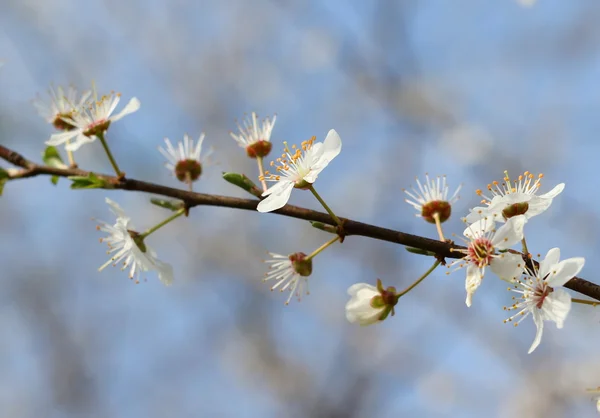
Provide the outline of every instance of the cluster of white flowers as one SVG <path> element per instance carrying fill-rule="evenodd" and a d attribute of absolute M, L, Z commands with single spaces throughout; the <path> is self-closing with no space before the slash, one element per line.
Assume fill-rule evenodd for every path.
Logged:
<path fill-rule="evenodd" d="M 534 260 L 526 245 L 524 228 L 532 218 L 545 212 L 564 189 L 562 182 L 546 193 L 539 193 L 543 176 L 526 172 L 513 181 L 505 174 L 502 182 L 493 182 L 487 186 L 487 192 L 477 191 L 483 205 L 472 208 L 463 220 L 468 224 L 463 233 L 464 247 L 458 246 L 451 249 L 459 258 L 450 263 L 448 273 L 466 268 L 466 306 L 471 307 L 474 295 L 489 270 L 500 279 L 510 284 L 510 290 L 518 295 L 506 310 L 517 312 L 505 321 L 518 324 L 530 315 L 538 329 L 529 353 L 541 342 L 544 321 L 553 321 L 561 329 L 571 307 L 571 297 L 562 287 L 583 268 L 585 259 L 577 257 L 559 261 L 561 250 L 552 247 L 540 262 Z M 299 300 L 308 289 L 308 282 L 313 270 L 313 257 L 343 236 L 339 230 L 343 225 L 315 190 L 313 185 L 321 173 L 341 152 L 342 142 L 337 132 L 330 129 L 323 142 L 317 142 L 315 137 L 292 146 L 283 141 L 283 154 L 270 163 L 271 171 L 263 169 L 263 158 L 269 155 L 273 146 L 271 138 L 276 118 L 259 121 L 254 112 L 248 119 L 238 125 L 239 134 L 229 134 L 259 165 L 259 179 L 263 185 L 262 198 L 256 205 L 259 212 L 274 212 L 287 204 L 294 189 L 310 190 L 331 216 L 337 225 L 329 230 L 340 234 L 309 255 L 299 251 L 288 255 L 269 253 L 271 258 L 265 261 L 271 267 L 264 280 L 273 282 L 271 289 L 290 292 L 285 304 L 295 295 Z M 55 134 L 47 141 L 48 145 L 64 145 L 68 151 L 73 151 L 99 138 L 110 156 L 104 136 L 111 123 L 139 109 L 141 103 L 134 97 L 118 114 L 113 115 L 121 96 L 113 93 L 98 98 L 95 89 L 78 94 L 74 88 L 50 88 L 50 104 L 38 100 L 34 103 L 45 120 L 61 132 Z M 171 267 L 157 259 L 155 254 L 143 241 L 148 235 L 185 212 L 183 208 L 169 219 L 144 233 L 134 231 L 127 216 L 117 204 L 106 199 L 117 218 L 115 224 L 101 223 L 99 229 L 109 234 L 104 240 L 114 255 L 100 270 L 109 264 L 123 262 L 123 269 L 129 268 L 131 278 L 137 279 L 142 271 L 156 270 L 162 282 L 171 283 L 173 275 Z M 354 284 L 347 290 L 351 298 L 346 307 L 346 316 L 349 322 L 367 325 L 383 321 L 393 310 L 400 297 L 407 293 L 443 261 L 438 257 L 438 262 L 423 276 L 403 292 L 397 293 L 394 287 L 384 288 L 379 279 L 376 286 L 365 283 Z M 445 176 L 432 178 L 427 175 L 425 181 L 416 180 L 417 187 L 406 191 L 407 201 L 425 221 L 436 225 L 441 240 L 446 241 L 440 225 L 452 215 L 452 206 L 457 200 L 460 186 L 450 195 Z M 190 186 L 200 178 L 209 153 L 201 156 L 205 135 L 201 135 L 197 143 L 187 135 L 174 147 L 169 139 L 165 139 L 166 148 L 158 148 L 167 161 L 165 165 L 172 175 Z M 522 244 L 521 252 L 512 247 Z M 275 183 L 267 189 L 266 182 Z"/>

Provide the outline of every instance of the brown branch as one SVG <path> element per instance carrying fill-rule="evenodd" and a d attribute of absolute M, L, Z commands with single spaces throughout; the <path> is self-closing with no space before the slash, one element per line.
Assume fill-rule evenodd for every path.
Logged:
<path fill-rule="evenodd" d="M 177 199 L 183 201 L 187 207 L 203 206 L 214 206 L 255 211 L 259 201 L 255 199 L 247 199 L 198 193 L 128 178 L 118 178 L 114 176 L 93 173 L 105 180 L 115 189 L 146 192 Z M 451 249 L 464 249 L 465 247 L 424 237 L 413 235 L 344 218 L 340 218 L 344 221 L 344 236 L 362 236 L 408 246 L 435 253 L 437 257 L 454 259 L 463 257 L 461 253 Z M 0 145 L 0 157 L 24 169 L 10 176 L 11 180 L 32 177 L 40 175 L 52 175 L 61 177 L 78 176 L 88 176 L 90 172 L 76 168 L 56 168 L 32 163 L 16 152 Z M 286 205 L 280 209 L 272 212 L 281 215 L 308 221 L 316 221 L 335 226 L 336 224 L 329 214 L 291 205 Z M 575 277 L 564 285 L 570 289 L 592 298 L 600 301 L 600 286 L 579 277 Z"/>

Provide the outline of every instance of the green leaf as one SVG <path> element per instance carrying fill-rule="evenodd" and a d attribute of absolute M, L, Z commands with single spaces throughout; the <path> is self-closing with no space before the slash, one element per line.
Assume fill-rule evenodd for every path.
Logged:
<path fill-rule="evenodd" d="M 421 249 L 412 247 L 405 247 L 405 250 L 409 252 L 421 255 L 429 256 L 433 256 L 437 255 L 433 252 L 426 250 Z"/>
<path fill-rule="evenodd" d="M 92 189 L 96 188 L 111 189 L 114 187 L 104 179 L 97 176 L 93 173 L 89 173 L 89 176 L 71 176 L 67 178 L 72 180 L 71 189 Z"/>
<path fill-rule="evenodd" d="M 0 196 L 2 196 L 2 194 L 4 186 L 8 180 L 9 179 L 9 175 L 7 171 L 2 168 L 0 168 Z"/>
<path fill-rule="evenodd" d="M 156 198 L 151 198 L 150 201 L 151 203 L 160 207 L 168 209 L 172 211 L 177 211 L 183 208 L 184 208 L 184 202 L 175 200 L 160 199 Z"/>
<path fill-rule="evenodd" d="M 315 221 L 310 221 L 311 224 L 314 228 L 322 230 L 330 233 L 337 234 L 337 228 L 334 226 Z"/>
<path fill-rule="evenodd" d="M 56 147 L 52 146 L 48 146 L 42 153 L 42 159 L 46 165 L 51 167 L 58 168 L 68 168 L 66 164 L 64 164 L 60 155 Z M 59 178 L 59 176 L 52 176 L 51 179 L 52 184 L 57 185 Z"/>
<path fill-rule="evenodd" d="M 224 172 L 222 176 L 226 181 L 241 188 L 256 197 L 261 198 L 262 192 L 246 175 L 242 174 L 234 173 L 230 173 Z"/>

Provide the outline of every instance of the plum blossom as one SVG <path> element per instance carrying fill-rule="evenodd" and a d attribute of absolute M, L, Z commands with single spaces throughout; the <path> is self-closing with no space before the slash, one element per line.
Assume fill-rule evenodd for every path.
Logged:
<path fill-rule="evenodd" d="M 314 183 L 321 172 L 341 151 L 342 143 L 340 138 L 336 131 L 332 129 L 328 133 L 323 143 L 315 142 L 315 137 L 307 141 L 302 142 L 300 148 L 293 146 L 291 151 L 286 145 L 286 152 L 274 162 L 270 165 L 276 167 L 277 174 L 272 174 L 266 170 L 264 180 L 276 183 L 261 195 L 267 197 L 257 205 L 258 212 L 269 212 L 279 209 L 287 203 L 294 188 L 307 189 Z"/>
<path fill-rule="evenodd" d="M 571 307 L 571 296 L 562 287 L 568 281 L 579 273 L 585 264 L 585 259 L 580 257 L 570 258 L 559 262 L 560 254 L 559 248 L 551 248 L 537 268 L 532 269 L 528 268 L 524 278 L 515 282 L 514 287 L 508 289 L 520 295 L 520 297 L 512 297 L 515 301 L 513 305 L 504 309 L 510 311 L 514 310 L 519 311 L 503 322 L 512 322 L 515 318 L 519 318 L 515 325 L 516 326 L 531 314 L 536 327 L 536 335 L 528 353 L 533 352 L 541 342 L 544 325 L 544 321 L 552 321 L 556 323 L 557 328 L 561 329 Z"/>

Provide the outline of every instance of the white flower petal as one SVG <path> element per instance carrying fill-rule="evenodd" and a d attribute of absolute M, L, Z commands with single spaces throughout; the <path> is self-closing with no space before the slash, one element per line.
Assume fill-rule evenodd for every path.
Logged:
<path fill-rule="evenodd" d="M 77 135 L 74 141 L 64 146 L 67 151 L 75 151 L 77 150 L 83 145 L 94 142 L 97 138 L 95 136 L 89 137 L 85 135 L 81 134 Z"/>
<path fill-rule="evenodd" d="M 572 302 L 569 293 L 564 290 L 559 288 L 560 289 L 556 289 L 545 298 L 541 310 L 541 315 L 544 320 L 550 320 L 556 323 L 558 329 L 563 328 L 564 321 L 570 311 Z"/>
<path fill-rule="evenodd" d="M 550 269 L 554 267 L 554 265 L 558 264 L 560 259 L 560 249 L 556 247 L 549 250 L 542 261 L 540 263 L 538 273 L 539 277 L 544 278 L 550 273 Z"/>
<path fill-rule="evenodd" d="M 561 183 L 556 186 L 550 191 L 544 194 L 538 196 L 539 198 L 546 199 L 552 199 L 558 195 L 563 191 L 565 187 L 565 183 Z"/>
<path fill-rule="evenodd" d="M 52 134 L 49 140 L 44 143 L 47 145 L 56 146 L 65 143 L 79 134 L 80 133 L 76 130 L 71 130 L 73 131 L 69 131 L 53 134 Z"/>
<path fill-rule="evenodd" d="M 342 142 L 340 137 L 337 132 L 332 128 L 328 133 L 323 143 L 323 153 L 321 158 L 325 159 L 329 162 L 333 160 L 341 152 L 342 146 Z"/>
<path fill-rule="evenodd" d="M 531 354 L 539 345 L 540 344 L 543 332 L 543 326 L 544 328 L 543 320 L 540 313 L 536 311 L 533 311 L 532 314 L 534 322 L 536 326 L 536 334 L 533 342 L 527 354 Z"/>
<path fill-rule="evenodd" d="M 467 294 L 466 300 L 465 302 L 468 307 L 470 307 L 472 303 L 472 297 L 475 292 L 480 285 L 482 281 L 483 276 L 481 270 L 477 266 L 470 264 L 467 268 L 467 275 L 465 283 L 465 287 Z"/>
<path fill-rule="evenodd" d="M 122 110 L 121 112 L 114 116 L 110 117 L 111 122 L 114 122 L 119 120 L 125 116 L 132 113 L 138 111 L 141 105 L 141 104 L 139 100 L 135 97 L 134 96 Z"/>
<path fill-rule="evenodd" d="M 497 231 L 492 240 L 494 247 L 501 250 L 509 248 L 523 239 L 523 228 L 527 220 L 524 215 L 520 215 L 511 218 L 501 227 Z"/>
<path fill-rule="evenodd" d="M 486 207 L 475 207 L 471 209 L 470 208 L 470 212 L 465 218 L 466 222 L 470 224 L 472 224 L 482 219 L 488 215 L 488 208 Z"/>
<path fill-rule="evenodd" d="M 577 257 L 564 260 L 551 267 L 548 278 L 546 280 L 548 284 L 553 287 L 562 286 L 568 281 L 579 273 L 585 264 L 585 259 L 581 257 Z"/>
<path fill-rule="evenodd" d="M 505 253 L 493 259 L 490 265 L 491 270 L 501 279 L 507 281 L 513 281 L 521 276 L 525 268 L 525 264 L 521 256 L 517 254 Z"/>
<path fill-rule="evenodd" d="M 374 294 L 379 294 L 377 287 L 374 286 L 369 284 L 363 283 L 356 283 L 348 288 L 348 291 L 347 291 L 350 296 L 355 296 L 359 291 L 364 290 L 371 290 L 369 291 L 376 293 Z"/>
<path fill-rule="evenodd" d="M 257 205 L 257 211 L 264 213 L 273 211 L 278 209 L 284 206 L 289 200 L 291 193 L 294 188 L 294 183 L 291 181 L 282 180 L 268 190 L 263 195 L 270 191 L 269 195 Z"/>

